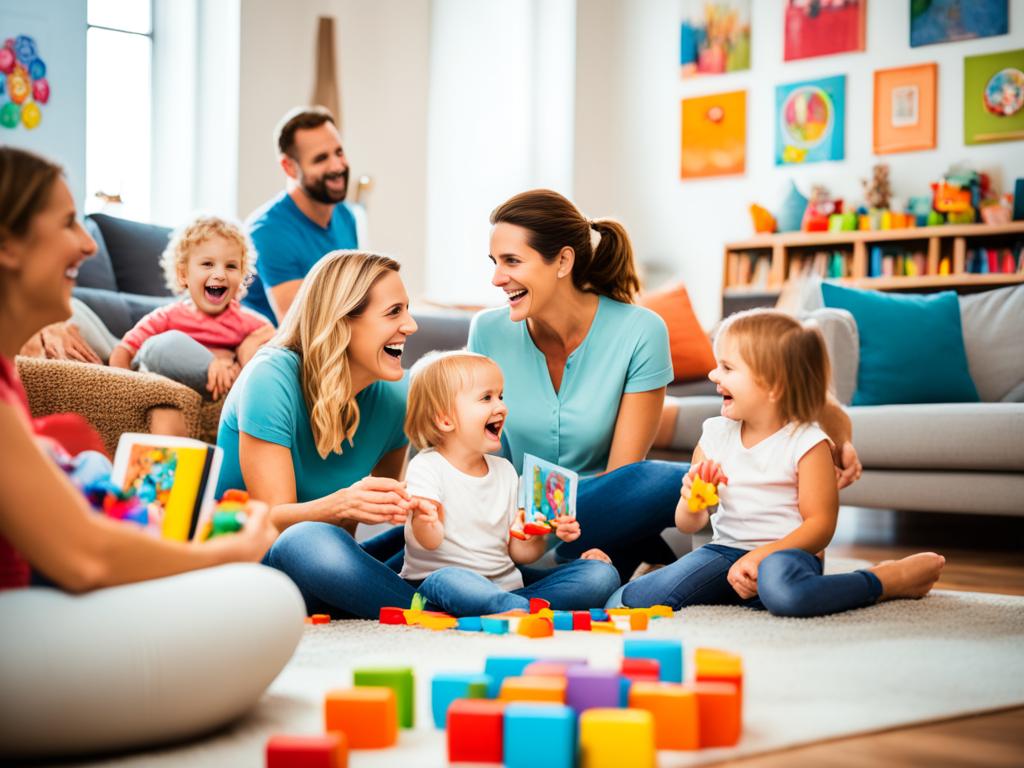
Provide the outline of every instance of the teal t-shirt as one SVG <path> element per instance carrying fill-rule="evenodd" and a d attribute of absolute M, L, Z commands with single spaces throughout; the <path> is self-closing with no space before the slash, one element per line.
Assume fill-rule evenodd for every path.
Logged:
<path fill-rule="evenodd" d="M 344 443 L 342 454 L 331 453 L 322 459 L 315 447 L 308 411 L 302 393 L 300 379 L 300 358 L 292 350 L 264 346 L 245 367 L 226 398 L 220 420 L 217 442 L 224 452 L 217 492 L 218 497 L 228 488 L 245 489 L 239 462 L 239 433 L 244 432 L 256 438 L 287 447 L 291 453 L 295 476 L 297 502 L 304 502 L 323 497 L 339 489 L 349 486 L 368 475 L 384 455 L 408 443 L 403 431 L 408 377 L 399 382 L 377 381 L 355 396 L 360 412 L 360 422 L 352 444 Z"/>
<path fill-rule="evenodd" d="M 661 318 L 650 310 L 601 296 L 591 328 L 582 343 L 568 358 L 559 392 L 555 392 L 543 353 L 534 344 L 525 322 L 511 322 L 506 307 L 483 311 L 473 318 L 467 347 L 472 351 L 489 356 L 500 365 L 505 379 L 504 399 L 510 410 L 505 429 L 514 466 L 521 472 L 523 453 L 529 453 L 587 476 L 606 471 L 618 411 L 623 394 L 648 391 L 664 387 L 674 379 L 667 330 Z"/>

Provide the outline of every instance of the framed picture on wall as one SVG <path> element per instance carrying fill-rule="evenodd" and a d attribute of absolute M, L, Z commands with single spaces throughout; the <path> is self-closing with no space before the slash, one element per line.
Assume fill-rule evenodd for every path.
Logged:
<path fill-rule="evenodd" d="M 746 129 L 746 90 L 685 99 L 681 103 L 681 154 L 680 175 L 682 179 L 689 179 L 741 174 L 745 173 Z"/>
<path fill-rule="evenodd" d="M 964 140 L 966 144 L 973 144 L 1024 139 L 1024 48 L 992 54 L 964 57 Z"/>
<path fill-rule="evenodd" d="M 789 61 L 853 51 L 863 51 L 865 47 L 866 0 L 786 0 L 784 25 L 784 60 Z"/>
<path fill-rule="evenodd" d="M 683 17 L 680 36 L 680 54 L 681 76 L 685 78 L 706 74 L 718 74 L 750 69 L 751 31 L 751 0 L 720 0 L 712 4 L 704 0 L 683 0 Z"/>
<path fill-rule="evenodd" d="M 844 156 L 845 93 L 846 75 L 776 86 L 776 126 L 775 165 L 796 165 L 822 161 L 841 160 Z"/>
<path fill-rule="evenodd" d="M 883 154 L 932 149 L 936 147 L 936 120 L 937 66 L 934 62 L 919 65 L 881 70 L 874 72 L 874 97 L 873 150 L 875 154 Z"/>
<path fill-rule="evenodd" d="M 912 47 L 1008 34 L 1008 0 L 910 0 L 910 43 Z"/>

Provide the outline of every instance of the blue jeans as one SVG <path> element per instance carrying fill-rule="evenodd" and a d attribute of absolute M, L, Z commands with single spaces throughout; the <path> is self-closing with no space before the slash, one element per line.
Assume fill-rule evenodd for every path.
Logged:
<path fill-rule="evenodd" d="M 582 479 L 577 494 L 577 517 L 580 523 L 581 535 L 575 542 L 558 544 L 555 556 L 562 561 L 574 559 L 588 549 L 596 547 L 606 552 L 618 570 L 622 582 L 626 582 L 641 562 L 672 563 L 676 556 L 660 535 L 664 528 L 674 527 L 674 515 L 683 478 L 690 464 L 652 460 L 630 464 L 600 476 Z"/>
<path fill-rule="evenodd" d="M 357 542 L 347 531 L 331 524 L 306 521 L 290 526 L 282 532 L 265 557 L 263 562 L 286 573 L 300 589 L 309 613 L 327 613 L 336 618 L 357 618 L 378 619 L 380 608 L 385 606 L 408 607 L 416 590 L 398 576 L 404 545 L 404 528 L 396 527 L 362 543 Z"/>
<path fill-rule="evenodd" d="M 737 605 L 764 610 L 778 616 L 801 617 L 821 616 L 874 604 L 882 594 L 882 583 L 875 574 L 867 570 L 824 576 L 822 560 L 800 549 L 788 549 L 772 553 L 761 562 L 758 571 L 758 595 L 746 601 L 739 597 L 727 580 L 729 570 L 748 550 L 713 544 L 708 544 L 693 551 L 672 564 L 629 583 L 622 591 L 622 604 L 631 607 L 644 607 L 665 603 L 675 610 L 694 605 Z"/>
<path fill-rule="evenodd" d="M 550 602 L 554 610 L 583 610 L 593 607 L 602 607 L 620 583 L 617 571 L 612 565 L 596 560 L 575 560 L 567 564 L 554 569 L 541 579 L 514 591 L 506 591 L 478 573 L 459 567 L 444 567 L 430 574 L 420 585 L 419 592 L 428 600 L 428 606 L 458 616 L 477 616 L 517 609 L 529 610 L 529 598 L 542 598 Z"/>

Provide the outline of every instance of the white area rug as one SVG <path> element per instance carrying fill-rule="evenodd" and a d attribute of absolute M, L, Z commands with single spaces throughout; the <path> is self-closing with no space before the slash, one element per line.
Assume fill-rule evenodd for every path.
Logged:
<path fill-rule="evenodd" d="M 959 592 L 935 592 L 922 601 L 897 601 L 822 619 L 782 619 L 740 608 L 698 607 L 652 623 L 652 629 L 636 637 L 681 637 L 688 652 L 699 646 L 719 647 L 743 654 L 745 668 L 744 732 L 739 747 L 695 752 L 659 752 L 659 767 L 699 765 L 837 737 L 1024 704 L 1024 598 Z M 402 732 L 395 750 L 352 752 L 351 768 L 374 767 L 439 768 L 447 765 L 444 733 L 433 729 L 429 703 L 429 682 L 435 671 L 480 671 L 489 655 L 586 656 L 594 666 L 616 667 L 625 635 L 565 633 L 539 640 L 383 626 L 373 622 L 348 621 L 308 628 L 295 656 L 251 715 L 230 729 L 188 745 L 98 761 L 62 765 L 216 768 L 263 765 L 263 744 L 273 733 L 314 733 L 322 731 L 321 697 L 328 688 L 349 686 L 354 665 L 412 665 L 417 673 L 417 729 Z"/>

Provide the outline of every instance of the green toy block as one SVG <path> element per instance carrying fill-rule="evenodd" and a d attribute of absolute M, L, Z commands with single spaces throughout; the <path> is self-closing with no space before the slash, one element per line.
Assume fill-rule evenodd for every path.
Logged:
<path fill-rule="evenodd" d="M 391 688 L 395 694 L 398 711 L 399 727 L 411 730 L 415 724 L 415 688 L 413 670 L 409 667 L 374 667 L 355 669 L 353 673 L 353 685 L 358 686 L 378 686 Z"/>

